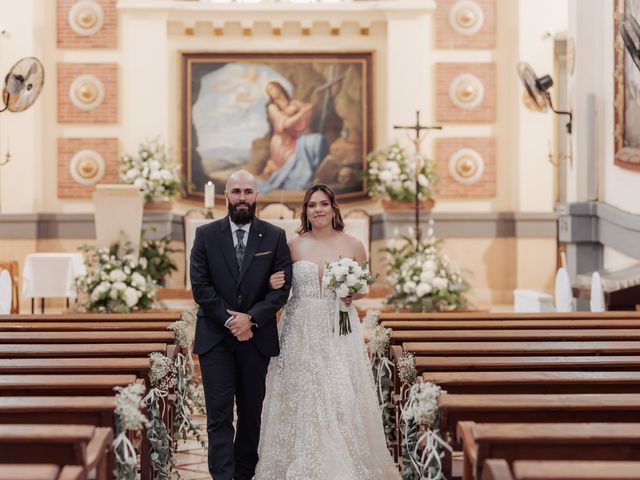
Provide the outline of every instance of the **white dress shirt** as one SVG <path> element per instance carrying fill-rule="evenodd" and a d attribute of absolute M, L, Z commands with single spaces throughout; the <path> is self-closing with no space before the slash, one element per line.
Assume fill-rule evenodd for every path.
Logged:
<path fill-rule="evenodd" d="M 246 247 L 250 229 L 252 223 L 249 223 L 240 227 L 238 226 L 229 218 L 230 227 L 231 227 L 234 249 L 237 245 L 238 240 L 237 236 L 235 232 L 238 230 L 244 230 L 245 232 L 243 239 L 244 246 Z"/>

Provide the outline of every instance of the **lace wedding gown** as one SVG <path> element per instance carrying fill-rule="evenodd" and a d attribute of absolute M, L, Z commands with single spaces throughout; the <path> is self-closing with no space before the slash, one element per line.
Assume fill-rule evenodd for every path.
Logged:
<path fill-rule="evenodd" d="M 321 290 L 318 266 L 313 262 L 303 260 L 293 263 L 292 296 L 285 308 L 280 324 L 281 355 L 271 361 L 267 378 L 257 469 L 254 480 L 399 480 L 400 476 L 386 447 L 380 411 L 359 320 L 354 307 L 349 307 L 353 333 L 341 336 L 333 332 L 337 319 L 338 302 L 334 292 Z"/>

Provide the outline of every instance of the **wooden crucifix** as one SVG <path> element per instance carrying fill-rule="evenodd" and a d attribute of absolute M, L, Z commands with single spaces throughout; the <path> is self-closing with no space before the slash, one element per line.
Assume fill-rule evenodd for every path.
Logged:
<path fill-rule="evenodd" d="M 415 232 L 416 242 L 419 243 L 421 236 L 419 206 L 419 176 L 423 165 L 420 160 L 421 146 L 429 130 L 441 130 L 442 126 L 425 126 L 420 124 L 420 112 L 416 110 L 416 121 L 415 125 L 408 126 L 396 125 L 393 126 L 394 129 L 405 130 L 414 145 L 415 153 L 417 157 L 415 171 Z M 408 133 L 411 131 L 415 132 L 415 139 Z"/>

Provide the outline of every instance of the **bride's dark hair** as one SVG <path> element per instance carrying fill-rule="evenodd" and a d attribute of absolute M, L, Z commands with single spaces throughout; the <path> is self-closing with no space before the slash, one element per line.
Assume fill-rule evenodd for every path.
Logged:
<path fill-rule="evenodd" d="M 335 230 L 340 231 L 344 231 L 344 222 L 339 208 L 336 201 L 336 197 L 333 191 L 326 184 L 316 184 L 308 189 L 303 200 L 302 212 L 300 213 L 301 225 L 297 231 L 298 234 L 302 234 L 312 230 L 312 226 L 308 220 L 307 211 L 308 204 L 312 195 L 316 192 L 320 191 L 326 194 L 330 201 L 333 212 L 333 216 L 332 225 Z"/>

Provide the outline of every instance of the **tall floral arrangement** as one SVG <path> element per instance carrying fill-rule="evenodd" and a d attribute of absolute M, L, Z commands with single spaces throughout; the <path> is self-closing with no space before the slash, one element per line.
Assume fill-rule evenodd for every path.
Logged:
<path fill-rule="evenodd" d="M 466 308 L 467 304 L 464 294 L 469 288 L 460 271 L 441 251 L 441 241 L 436 240 L 433 228 L 433 221 L 430 221 L 425 237 L 418 242 L 414 238 L 402 237 L 400 245 L 389 247 L 383 250 L 387 253 L 387 281 L 393 288 L 392 292 L 386 302 L 398 309 L 409 309 L 413 311 L 452 311 Z"/>
<path fill-rule="evenodd" d="M 433 200 L 435 193 L 435 188 L 438 178 L 436 167 L 436 162 L 421 155 L 413 154 L 396 142 L 389 147 L 371 152 L 368 156 L 367 184 L 370 196 L 377 198 L 401 201 L 414 201 L 416 194 L 415 176 L 418 169 L 418 182 L 419 186 L 418 195 L 419 200 Z"/>
<path fill-rule="evenodd" d="M 157 305 L 156 294 L 156 285 L 147 272 L 147 261 L 145 257 L 140 256 L 136 258 L 133 247 L 129 241 L 122 238 L 112 244 L 109 248 L 85 245 L 80 248 L 85 253 L 85 263 L 87 267 L 87 274 L 76 278 L 75 283 L 79 299 L 79 309 L 91 312 L 110 313 L 129 313 L 135 311 L 145 311 L 153 308 Z"/>
<path fill-rule="evenodd" d="M 155 140 L 144 142 L 140 144 L 136 155 L 126 154 L 121 158 L 119 172 L 121 182 L 134 185 L 144 192 L 145 203 L 156 201 L 168 200 L 181 190 L 181 184 L 178 166 L 162 142 Z"/>
<path fill-rule="evenodd" d="M 171 246 L 171 235 L 169 234 L 158 239 L 149 239 L 149 232 L 155 230 L 151 228 L 142 231 L 139 255 L 146 259 L 146 271 L 151 278 L 159 285 L 164 286 L 167 276 L 173 272 L 178 270 L 177 265 L 171 256 L 171 254 L 182 251 Z"/>

